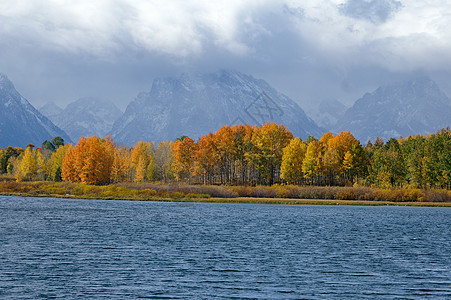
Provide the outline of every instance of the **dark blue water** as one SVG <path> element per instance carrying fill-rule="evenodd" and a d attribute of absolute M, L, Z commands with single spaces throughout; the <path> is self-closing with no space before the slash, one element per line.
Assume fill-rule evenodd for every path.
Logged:
<path fill-rule="evenodd" d="M 326 299 L 361 298 L 438 299 L 451 298 L 451 208 L 376 207 L 294 206 L 136 202 L 0 197 L 0 298 L 147 298 L 164 299 L 191 298 Z"/>

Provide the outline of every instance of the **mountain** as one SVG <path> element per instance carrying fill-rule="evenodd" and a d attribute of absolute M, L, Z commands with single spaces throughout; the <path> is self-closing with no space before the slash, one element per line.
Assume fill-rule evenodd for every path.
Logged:
<path fill-rule="evenodd" d="M 43 115 L 50 119 L 51 116 L 54 116 L 60 114 L 63 110 L 62 108 L 57 105 L 53 102 L 48 102 L 43 106 L 37 109 L 43 114 Z"/>
<path fill-rule="evenodd" d="M 50 103 L 43 106 L 40 110 L 44 114 L 67 133 L 73 141 L 78 141 L 81 136 L 89 136 L 96 135 L 100 137 L 104 137 L 110 132 L 114 122 L 122 115 L 122 112 L 112 103 L 106 100 L 95 98 L 81 98 L 67 105 L 67 107 L 63 110 L 54 104 Z"/>
<path fill-rule="evenodd" d="M 203 135 L 216 131 L 223 125 L 245 124 L 260 125 L 269 121 L 283 124 L 296 135 L 306 139 L 309 135 L 320 136 L 323 131 L 304 112 L 293 100 L 275 90 L 266 81 L 234 71 L 221 71 L 216 73 L 204 74 L 183 74 L 178 78 L 167 78 L 154 80 L 150 92 L 140 93 L 136 99 L 130 103 L 122 117 L 115 122 L 112 131 L 112 136 L 115 141 L 130 145 L 140 140 L 152 141 L 173 140 L 183 135 L 196 139 Z"/>
<path fill-rule="evenodd" d="M 358 99 L 352 107 L 346 111 L 345 115 L 338 123 L 338 131 L 345 130 L 349 130 L 357 138 L 365 143 L 369 140 L 373 141 L 378 137 L 383 138 L 385 141 L 392 137 L 397 138 L 401 136 L 405 137 L 410 135 L 419 134 L 427 134 L 435 132 L 440 129 L 449 126 L 451 122 L 451 101 L 429 77 L 422 75 L 409 80 L 396 84 L 380 87 L 371 93 L 366 93 L 362 98 Z"/>
<path fill-rule="evenodd" d="M 345 105 L 339 101 L 335 99 L 326 99 L 321 101 L 316 105 L 312 107 L 308 110 L 306 112 L 318 125 L 327 130 L 332 130 L 340 119 L 342 119 L 347 109 Z"/>
<path fill-rule="evenodd" d="M 8 146 L 19 147 L 24 147 L 29 143 L 39 146 L 46 140 L 50 140 L 56 136 L 62 137 L 66 142 L 70 142 L 70 139 L 65 132 L 53 124 L 49 119 L 44 116 L 35 108 L 22 96 L 18 93 L 13 84 L 5 75 L 0 73 L 0 147 L 4 148 Z"/>

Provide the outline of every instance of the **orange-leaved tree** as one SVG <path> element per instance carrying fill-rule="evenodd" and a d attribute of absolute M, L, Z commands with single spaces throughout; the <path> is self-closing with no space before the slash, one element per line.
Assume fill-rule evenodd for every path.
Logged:
<path fill-rule="evenodd" d="M 210 184 L 214 183 L 215 168 L 217 167 L 219 156 L 217 149 L 216 138 L 212 133 L 207 134 L 209 135 L 202 136 L 199 140 L 197 149 L 196 154 L 197 168 L 196 172 L 203 178 L 203 184 L 210 183 Z"/>
<path fill-rule="evenodd" d="M 114 156 L 111 173 L 111 182 L 115 183 L 120 182 L 127 181 L 127 180 L 131 181 L 131 157 L 129 149 L 122 147 L 115 147 L 114 152 Z"/>
<path fill-rule="evenodd" d="M 114 144 L 111 138 L 108 136 L 104 139 L 99 138 L 96 136 L 92 136 L 88 138 L 82 137 L 72 149 L 68 150 L 63 160 L 62 179 L 66 181 L 79 182 L 87 184 L 93 184 L 97 185 L 102 184 L 106 184 L 110 182 L 111 171 L 114 160 Z"/>
<path fill-rule="evenodd" d="M 188 179 L 188 182 L 190 182 L 192 174 L 194 173 L 195 169 L 196 156 L 197 144 L 195 144 L 194 140 L 188 137 L 183 137 L 183 139 L 177 139 L 171 146 L 171 152 L 174 159 L 172 163 L 172 169 L 177 180 L 184 179 Z"/>

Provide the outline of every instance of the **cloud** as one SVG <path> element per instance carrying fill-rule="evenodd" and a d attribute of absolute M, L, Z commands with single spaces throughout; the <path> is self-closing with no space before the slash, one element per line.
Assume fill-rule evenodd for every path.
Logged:
<path fill-rule="evenodd" d="M 390 18 L 403 6 L 401 2 L 394 0 L 355 0 L 350 0 L 345 3 L 339 5 L 339 9 L 343 14 L 353 18 L 365 20 L 378 24 L 386 22 Z"/>
<path fill-rule="evenodd" d="M 447 12 L 451 11 L 451 4 L 447 1 L 435 1 L 435 5 L 416 0 L 334 0 L 330 1 L 312 0 L 261 1 L 253 0 L 208 1 L 194 0 L 155 1 L 141 0 L 79 0 L 68 3 L 64 1 L 5 0 L 0 3 L 0 40 L 19 46 L 23 45 L 72 54 L 88 54 L 106 59 L 129 52 L 147 52 L 154 55 L 162 55 L 176 60 L 204 56 L 206 51 L 226 52 L 236 56 L 261 57 L 267 55 L 261 50 L 269 48 L 261 42 L 272 42 L 268 37 L 279 39 L 276 35 L 286 35 L 297 39 L 307 48 L 315 47 L 321 60 L 346 64 L 354 62 L 359 58 L 358 63 L 379 64 L 387 67 L 440 66 L 436 53 L 444 54 L 448 65 L 451 61 L 446 53 L 451 47 L 451 21 Z M 300 57 L 305 57 L 307 53 L 299 53 Z M 279 51 L 285 51 L 282 43 Z M 299 57 L 291 57 L 296 61 Z"/>
<path fill-rule="evenodd" d="M 150 0 L 84 0 L 70 1 L 1 0 L 0 5 L 0 71 L 20 80 L 26 77 L 30 83 L 18 83 L 30 98 L 37 97 L 40 101 L 66 99 L 92 95 L 101 89 L 102 96 L 115 98 L 119 101 L 130 101 L 138 91 L 149 89 L 153 78 L 163 76 L 175 76 L 184 71 L 212 71 L 222 68 L 232 68 L 264 78 L 294 98 L 306 97 L 340 97 L 339 92 L 351 93 L 363 86 L 364 76 L 370 82 L 391 72 L 407 72 L 417 69 L 449 73 L 451 62 L 451 2 L 444 0 L 434 0 L 433 3 L 417 0 L 234 0 L 227 1 L 179 0 L 164 1 Z"/>
<path fill-rule="evenodd" d="M 451 29 L 451 19 L 449 13 L 451 9 L 451 3 L 447 1 L 435 1 L 437 5 L 432 5 L 423 1 L 407 0 L 402 1 L 384 0 L 350 0 L 348 1 L 292 1 L 288 5 L 290 11 L 302 11 L 298 16 L 291 15 L 294 24 L 302 40 L 316 47 L 318 55 L 324 60 L 331 63 L 351 66 L 355 64 L 383 67 L 395 71 L 405 71 L 417 68 L 433 69 L 449 68 L 451 64 Z"/>
<path fill-rule="evenodd" d="M 22 0 L 18 6 L 16 1 L 5 0 L 0 3 L 0 22 L 5 25 L 0 27 L 0 38 L 20 40 L 53 50 L 74 53 L 81 52 L 99 56 L 119 52 L 125 49 L 146 50 L 150 52 L 182 57 L 200 54 L 205 46 L 210 43 L 238 55 L 246 55 L 251 47 L 247 42 L 240 39 L 243 28 L 253 27 L 253 34 L 259 34 L 259 28 L 252 21 L 254 11 L 264 9 L 268 4 L 258 1 L 185 1 L 181 0 L 169 1 L 150 1 L 144 0 L 112 1 L 100 0 L 96 1 L 82 0 L 69 2 Z"/>

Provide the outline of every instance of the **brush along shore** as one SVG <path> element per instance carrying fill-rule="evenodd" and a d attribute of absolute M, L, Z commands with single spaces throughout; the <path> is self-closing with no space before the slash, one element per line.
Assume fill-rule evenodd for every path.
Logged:
<path fill-rule="evenodd" d="M 0 195 L 13 196 L 73 198 L 120 200 L 193 202 L 225 203 L 274 204 L 283 204 L 287 205 L 304 204 L 327 205 L 398 205 L 421 206 L 442 206 L 451 207 L 451 191 L 445 190 L 395 189 L 382 189 L 366 187 L 322 187 L 285 185 L 263 186 L 224 186 L 173 184 L 145 183 L 121 183 L 102 186 L 87 185 L 79 183 L 38 181 L 34 182 L 19 182 L 4 179 L 0 184 Z"/>

